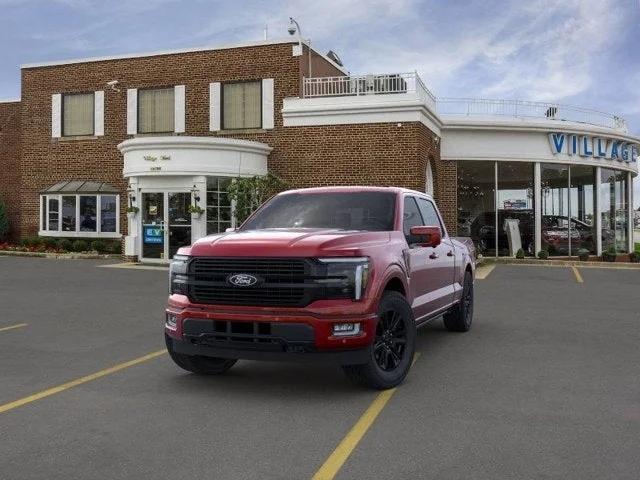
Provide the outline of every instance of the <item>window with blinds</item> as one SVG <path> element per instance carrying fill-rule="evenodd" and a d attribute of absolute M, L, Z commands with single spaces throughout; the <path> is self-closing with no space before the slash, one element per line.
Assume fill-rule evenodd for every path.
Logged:
<path fill-rule="evenodd" d="M 148 89 L 138 91 L 138 133 L 163 133 L 174 132 L 174 118 L 175 113 L 174 88 Z"/>
<path fill-rule="evenodd" d="M 62 136 L 86 136 L 94 134 L 94 93 L 82 93 L 80 94 L 63 94 L 62 115 L 63 119 L 62 124 Z"/>
<path fill-rule="evenodd" d="M 254 82 L 228 83 L 223 85 L 222 98 L 223 96 L 222 109 L 223 129 L 249 129 L 262 127 L 261 96 L 261 81 Z"/>

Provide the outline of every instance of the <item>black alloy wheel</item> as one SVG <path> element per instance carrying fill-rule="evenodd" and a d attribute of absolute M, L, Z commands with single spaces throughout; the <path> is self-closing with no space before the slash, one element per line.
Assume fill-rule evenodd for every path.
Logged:
<path fill-rule="evenodd" d="M 378 310 L 378 320 L 374 339 L 369 348 L 369 360 L 366 364 L 358 365 L 344 365 L 343 369 L 348 377 L 355 382 L 370 388 L 381 390 L 395 387 L 401 383 L 409 372 L 414 355 L 416 336 L 416 327 L 411 306 L 400 292 L 392 291 L 385 291 L 381 299 Z"/>
<path fill-rule="evenodd" d="M 373 349 L 374 357 L 379 368 L 384 371 L 391 371 L 398 367 L 405 353 L 405 349 L 407 341 L 407 332 L 405 327 L 405 323 L 401 318 L 401 314 L 393 308 L 381 313 L 376 330 L 376 334 Z"/>

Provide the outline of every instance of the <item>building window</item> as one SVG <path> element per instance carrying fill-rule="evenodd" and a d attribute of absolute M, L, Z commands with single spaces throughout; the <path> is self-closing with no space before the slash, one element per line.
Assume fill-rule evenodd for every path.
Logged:
<path fill-rule="evenodd" d="M 175 128 L 174 124 L 175 116 L 175 90 L 172 86 L 171 88 L 151 89 L 138 90 L 138 133 L 165 133 L 174 132 Z"/>
<path fill-rule="evenodd" d="M 482 161 L 458 161 L 457 166 L 457 183 L 458 191 L 457 206 L 458 210 L 457 229 L 457 235 L 471 237 L 480 254 L 495 257 L 496 249 L 495 227 L 496 223 L 495 202 L 496 162 Z"/>
<path fill-rule="evenodd" d="M 66 237 L 119 237 L 119 196 L 111 194 L 84 195 L 76 194 L 68 195 L 46 194 L 41 196 L 41 214 L 42 222 L 40 234 L 44 235 Z"/>
<path fill-rule="evenodd" d="M 62 127 L 62 136 L 90 136 L 94 134 L 94 108 L 95 94 L 93 93 L 69 94 L 63 94 L 62 116 L 63 118 Z"/>
<path fill-rule="evenodd" d="M 514 256 L 520 248 L 527 255 L 535 255 L 534 174 L 534 164 L 522 162 L 498 162 L 498 186 L 497 197 L 498 217 L 497 226 L 498 254 L 504 256 Z"/>
<path fill-rule="evenodd" d="M 623 253 L 628 251 L 628 226 L 629 206 L 627 200 L 628 196 L 627 187 L 627 173 L 609 169 L 601 168 L 601 174 L 600 197 L 601 221 L 602 251 L 614 250 Z"/>
<path fill-rule="evenodd" d="M 227 188 L 232 178 L 224 177 L 207 177 L 207 205 L 206 209 L 207 223 L 207 235 L 223 232 L 232 226 L 232 206 L 227 193 Z"/>
<path fill-rule="evenodd" d="M 262 127 L 262 115 L 261 108 L 262 102 L 261 81 L 251 82 L 229 83 L 223 84 L 223 91 L 222 93 L 223 101 L 222 115 L 223 123 L 222 129 L 254 129 Z"/>

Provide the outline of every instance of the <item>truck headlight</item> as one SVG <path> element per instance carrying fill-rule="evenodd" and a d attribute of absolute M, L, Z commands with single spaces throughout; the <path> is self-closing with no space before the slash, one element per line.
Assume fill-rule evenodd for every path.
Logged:
<path fill-rule="evenodd" d="M 326 285 L 327 294 L 327 298 L 351 298 L 355 300 L 360 300 L 367 286 L 369 275 L 370 263 L 368 257 L 358 257 L 354 258 L 319 258 L 318 261 L 325 266 L 324 278 L 318 280 Z"/>
<path fill-rule="evenodd" d="M 187 295 L 188 291 L 188 265 L 190 257 L 182 255 L 175 255 L 170 263 L 169 272 L 169 294 L 180 294 Z"/>

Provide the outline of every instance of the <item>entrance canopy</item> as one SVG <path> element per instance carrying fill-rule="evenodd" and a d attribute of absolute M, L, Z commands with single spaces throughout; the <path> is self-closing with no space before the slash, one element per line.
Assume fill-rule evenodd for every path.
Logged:
<path fill-rule="evenodd" d="M 121 191 L 119 189 L 107 183 L 103 182 L 78 180 L 73 180 L 71 181 L 63 181 L 55 184 L 41 191 L 41 194 L 77 194 L 100 193 L 109 194 L 107 193 L 117 194 Z"/>

